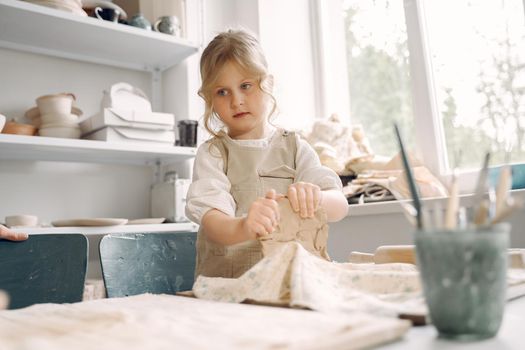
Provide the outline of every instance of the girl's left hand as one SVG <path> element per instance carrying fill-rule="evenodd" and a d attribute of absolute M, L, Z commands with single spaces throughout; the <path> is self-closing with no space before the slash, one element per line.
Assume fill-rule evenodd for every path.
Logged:
<path fill-rule="evenodd" d="M 302 182 L 291 184 L 288 189 L 287 196 L 290 202 L 292 208 L 296 213 L 299 212 L 302 218 L 312 218 L 315 212 L 318 208 L 321 201 L 322 195 L 320 187 L 314 184 L 310 183 Z"/>
<path fill-rule="evenodd" d="M 19 241 L 26 240 L 29 236 L 25 233 L 20 233 L 14 232 L 10 230 L 6 227 L 0 224 L 0 239 L 3 239 L 15 241 Z"/>

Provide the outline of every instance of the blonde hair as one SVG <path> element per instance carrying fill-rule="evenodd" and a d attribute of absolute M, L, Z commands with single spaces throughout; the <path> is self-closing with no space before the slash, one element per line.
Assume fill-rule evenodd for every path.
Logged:
<path fill-rule="evenodd" d="M 200 62 L 200 69 L 202 84 L 198 93 L 205 101 L 204 123 L 205 129 L 213 135 L 217 137 L 217 133 L 211 125 L 213 118 L 220 120 L 218 116 L 214 111 L 212 102 L 213 88 L 217 78 L 217 74 L 224 65 L 230 62 L 237 64 L 243 70 L 247 73 L 257 77 L 259 88 L 271 98 L 273 105 L 269 117 L 275 112 L 277 104 L 275 98 L 272 94 L 273 82 L 272 78 L 268 71 L 267 63 L 262 49 L 258 41 L 255 36 L 244 30 L 234 30 L 230 29 L 217 35 L 208 45 L 203 52 Z"/>

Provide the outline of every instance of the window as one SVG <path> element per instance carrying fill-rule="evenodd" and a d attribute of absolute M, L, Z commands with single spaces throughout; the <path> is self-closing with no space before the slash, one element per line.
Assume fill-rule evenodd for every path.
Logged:
<path fill-rule="evenodd" d="M 474 0 L 442 0 L 438 1 L 418 0 L 317 0 L 328 6 L 339 6 L 344 24 L 351 116 L 351 123 L 362 123 L 376 153 L 389 156 L 398 151 L 392 131 L 392 120 L 398 120 L 410 147 L 417 150 L 429 168 L 438 175 L 446 175 L 457 165 L 462 171 L 479 167 L 487 150 L 493 153 L 492 164 L 503 163 L 507 149 L 512 145 L 511 162 L 525 161 L 525 13 L 523 0 L 478 1 Z M 457 164 L 460 151 L 461 159 Z"/>
<path fill-rule="evenodd" d="M 428 29 L 428 37 L 435 83 L 436 97 L 446 141 L 448 158 L 453 160 L 453 154 L 462 149 L 462 158 L 460 166 L 466 168 L 479 166 L 485 152 L 489 150 L 493 153 L 492 162 L 504 163 L 506 150 L 512 148 L 511 161 L 525 161 L 525 24 L 522 0 L 477 1 L 471 0 L 441 0 L 426 2 L 426 22 Z"/>
<path fill-rule="evenodd" d="M 402 2 L 385 0 L 343 0 L 343 14 L 346 39 L 346 51 L 350 100 L 350 112 L 352 124 L 362 124 L 370 141 L 375 153 L 384 156 L 392 156 L 396 153 L 398 148 L 393 129 L 393 122 L 396 121 L 405 132 L 404 136 L 408 145 L 413 147 L 414 117 L 412 106 L 409 70 L 409 58 L 405 20 Z"/>

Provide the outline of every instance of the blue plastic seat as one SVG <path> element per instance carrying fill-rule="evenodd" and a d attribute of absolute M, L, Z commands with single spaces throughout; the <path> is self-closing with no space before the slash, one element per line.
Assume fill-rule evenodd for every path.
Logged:
<path fill-rule="evenodd" d="M 150 233 L 138 234 L 134 233 L 120 234 L 111 234 L 103 237 L 100 242 L 99 248 L 102 271 L 107 297 L 122 297 L 145 293 L 160 294 L 174 294 L 180 291 L 191 290 L 194 281 L 195 259 L 195 250 L 196 232 L 177 232 L 175 233 Z"/>
<path fill-rule="evenodd" d="M 39 303 L 69 303 L 78 302 L 82 299 L 87 268 L 88 250 L 88 239 L 82 234 L 64 233 L 62 234 L 32 234 L 26 241 L 14 242 L 0 239 L 0 289 L 8 293 L 10 302 L 7 308 L 16 309 Z"/>

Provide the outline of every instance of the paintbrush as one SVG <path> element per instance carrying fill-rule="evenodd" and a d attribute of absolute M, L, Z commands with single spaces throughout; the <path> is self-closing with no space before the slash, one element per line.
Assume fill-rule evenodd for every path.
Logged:
<path fill-rule="evenodd" d="M 445 219 L 444 228 L 448 230 L 452 230 L 456 229 L 458 224 L 459 202 L 459 186 L 457 177 L 456 173 L 459 165 L 462 154 L 460 150 L 455 159 L 455 164 L 453 172 L 450 186 L 449 193 L 445 215 Z"/>
<path fill-rule="evenodd" d="M 444 228 L 448 230 L 453 230 L 457 228 L 457 218 L 459 207 L 459 187 L 456 175 L 454 171 L 449 191 L 449 195 L 446 208 Z"/>
<path fill-rule="evenodd" d="M 417 185 L 416 185 L 410 164 L 397 123 L 394 123 L 394 127 L 397 139 L 399 144 L 403 165 L 405 171 L 406 177 L 407 182 L 412 196 L 413 202 L 414 207 L 416 211 L 416 223 L 419 230 L 423 229 L 422 210 L 422 204 L 419 197 Z"/>
<path fill-rule="evenodd" d="M 491 153 L 487 152 L 485 155 L 483 164 L 479 174 L 475 191 L 472 201 L 474 203 L 473 214 L 473 222 L 478 226 L 482 225 L 486 222 L 489 210 L 489 204 L 487 201 L 483 200 L 483 196 L 486 190 L 487 184 L 488 172 L 488 168 L 490 160 Z"/>
<path fill-rule="evenodd" d="M 496 199 L 495 212 L 495 216 L 499 216 L 506 208 L 507 204 L 507 200 L 509 196 L 509 191 L 511 188 L 512 177 L 510 165 L 508 164 L 504 164 L 500 171 L 498 184 L 496 190 Z"/>

